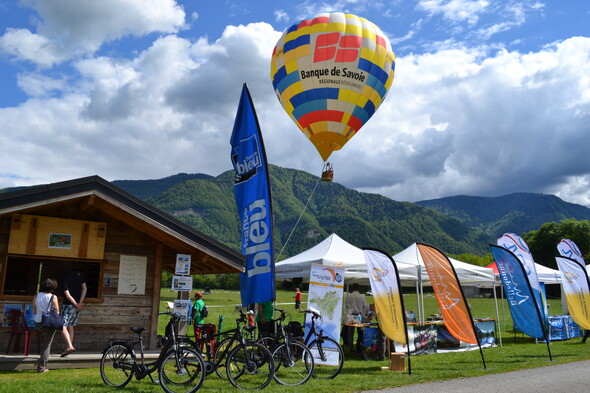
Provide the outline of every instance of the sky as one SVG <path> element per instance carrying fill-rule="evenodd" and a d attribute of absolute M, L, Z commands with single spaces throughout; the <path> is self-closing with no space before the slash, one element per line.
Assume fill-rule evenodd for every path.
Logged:
<path fill-rule="evenodd" d="M 377 24 L 390 41 L 396 57 L 395 79 L 382 105 L 352 140 L 329 158 L 335 170 L 334 181 L 362 192 L 378 193 L 398 201 L 417 201 L 456 195 L 497 196 L 518 192 L 553 194 L 565 200 L 590 207 L 590 4 L 587 0 L 336 0 L 332 1 L 238 0 L 0 0 L 0 188 L 49 183 L 94 175 L 110 180 L 158 179 L 179 173 L 204 173 L 215 176 L 231 168 L 229 141 L 243 83 L 248 85 L 256 109 L 269 163 L 321 175 L 323 162 L 316 150 L 282 109 L 270 81 L 270 61 L 273 48 L 284 31 L 300 20 L 321 12 L 340 11 L 354 13 Z"/>

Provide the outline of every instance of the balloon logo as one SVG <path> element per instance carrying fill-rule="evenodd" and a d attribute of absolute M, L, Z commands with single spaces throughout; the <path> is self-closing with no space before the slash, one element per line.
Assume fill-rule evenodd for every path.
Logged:
<path fill-rule="evenodd" d="M 373 115 L 384 99 L 394 77 L 395 57 L 388 39 L 377 26 L 365 19 L 351 14 L 333 12 L 322 13 L 291 26 L 281 37 L 274 48 L 271 63 L 271 79 L 277 96 L 283 107 L 300 129 L 314 145 L 325 162 L 334 151 L 341 149 Z"/>

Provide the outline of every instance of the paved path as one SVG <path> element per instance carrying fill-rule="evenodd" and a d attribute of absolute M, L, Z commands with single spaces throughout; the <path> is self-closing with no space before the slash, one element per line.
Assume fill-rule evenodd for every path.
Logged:
<path fill-rule="evenodd" d="M 420 393 L 424 392 L 443 393 L 538 393 L 546 392 L 555 393 L 590 393 L 590 360 L 548 366 L 499 374 L 492 374 L 483 376 L 428 383 L 381 390 L 364 391 L 363 393 Z"/>

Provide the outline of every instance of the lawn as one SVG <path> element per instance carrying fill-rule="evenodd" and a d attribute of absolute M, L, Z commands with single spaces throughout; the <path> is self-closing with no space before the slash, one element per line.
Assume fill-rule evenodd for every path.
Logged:
<path fill-rule="evenodd" d="M 483 350 L 488 369 L 484 369 L 479 352 L 475 351 L 417 356 L 412 357 L 412 374 L 401 372 L 382 371 L 381 367 L 386 366 L 388 362 L 370 361 L 363 361 L 348 353 L 342 373 L 333 380 L 310 380 L 307 384 L 296 387 L 283 387 L 273 382 L 266 390 L 270 392 L 291 392 L 314 393 L 321 391 L 336 390 L 341 393 L 400 386 L 453 378 L 491 374 L 561 363 L 590 359 L 590 353 L 587 346 L 580 344 L 580 338 L 563 341 L 555 341 L 550 344 L 553 361 L 549 361 L 546 344 L 535 344 L 534 339 L 512 332 L 512 322 L 506 305 L 504 315 L 503 346 Z M 34 372 L 0 372 L 1 391 L 12 392 L 111 392 L 116 390 L 103 385 L 98 369 L 81 369 L 79 370 L 52 370 L 48 373 L 40 375 Z M 204 298 L 210 310 L 207 322 L 216 322 L 223 314 L 225 330 L 235 325 L 235 304 L 239 303 L 239 293 L 235 291 L 226 291 L 215 290 Z M 468 300 L 472 307 L 473 316 L 477 318 L 495 317 L 495 308 L 493 299 L 476 298 Z M 288 318 L 302 321 L 302 316 L 294 310 L 292 292 L 277 291 L 277 306 L 288 310 Z M 221 380 L 213 374 L 207 377 L 200 391 L 211 392 L 236 390 L 226 381 Z M 158 392 L 162 389 L 157 385 L 153 385 L 147 380 L 133 380 L 122 392 Z M 427 296 L 425 300 L 426 315 L 438 312 L 434 298 Z M 406 308 L 416 310 L 416 295 L 409 295 L 405 298 Z M 168 290 L 162 290 L 163 305 L 175 297 L 175 293 Z M 561 310 L 559 300 L 550 300 L 550 310 Z M 166 321 L 162 319 L 161 323 L 162 329 Z"/>

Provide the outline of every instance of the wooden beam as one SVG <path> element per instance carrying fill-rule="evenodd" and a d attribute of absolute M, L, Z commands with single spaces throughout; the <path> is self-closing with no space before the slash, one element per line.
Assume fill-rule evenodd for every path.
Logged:
<path fill-rule="evenodd" d="M 87 256 L 88 247 L 89 235 L 89 225 L 88 223 L 84 223 L 81 235 L 79 248 L 78 251 L 78 257 L 82 258 L 86 258 Z"/>
<path fill-rule="evenodd" d="M 38 226 L 38 222 L 36 218 L 33 218 L 30 225 L 27 240 L 26 249 L 26 253 L 34 255 L 36 253 L 37 231 Z"/>
<path fill-rule="evenodd" d="M 154 351 L 157 347 L 158 317 L 160 301 L 161 284 L 161 280 L 163 260 L 163 253 L 164 247 L 162 243 L 158 243 L 156 246 L 156 250 L 154 272 L 154 281 L 152 297 L 152 306 L 151 325 L 149 341 L 149 348 Z"/>

